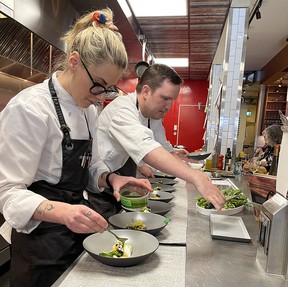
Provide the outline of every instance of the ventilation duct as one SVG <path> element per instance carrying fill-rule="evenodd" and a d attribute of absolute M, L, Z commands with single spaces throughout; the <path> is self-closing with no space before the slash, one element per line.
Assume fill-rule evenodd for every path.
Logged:
<path fill-rule="evenodd" d="M 11 18 L 0 18 L 0 71 L 4 73 L 28 80 L 34 82 L 40 82 L 47 77 L 53 66 L 53 62 L 51 62 L 51 57 L 54 61 L 64 54 L 62 51 L 52 46 L 52 53 L 50 50 L 50 45 L 46 41 L 23 26 L 13 19 Z"/>

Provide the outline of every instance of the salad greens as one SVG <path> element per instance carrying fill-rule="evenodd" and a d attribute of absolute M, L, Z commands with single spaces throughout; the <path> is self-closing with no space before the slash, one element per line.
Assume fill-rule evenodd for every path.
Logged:
<path fill-rule="evenodd" d="M 243 205 L 246 206 L 250 206 L 250 204 L 247 195 L 243 194 L 241 190 L 242 189 L 235 189 L 231 187 L 222 190 L 223 193 L 225 197 L 236 195 L 236 197 L 226 201 L 223 206 L 222 210 L 225 210 L 234 208 L 239 207 Z M 197 205 L 202 208 L 209 209 L 215 209 L 213 205 L 208 201 L 202 197 L 200 196 L 199 196 L 194 199 L 197 201 Z"/>

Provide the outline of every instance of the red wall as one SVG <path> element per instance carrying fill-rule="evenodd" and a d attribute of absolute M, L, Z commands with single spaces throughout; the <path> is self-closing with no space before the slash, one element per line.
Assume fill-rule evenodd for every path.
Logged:
<path fill-rule="evenodd" d="M 185 80 L 184 84 L 177 99 L 173 104 L 172 108 L 164 118 L 164 125 L 166 132 L 167 139 L 171 142 L 172 145 L 183 145 L 191 152 L 202 147 L 204 143 L 202 139 L 205 131 L 203 128 L 206 114 L 204 111 L 208 93 L 208 81 Z M 177 129 L 176 134 L 174 134 L 174 125 L 177 125 Z M 199 101 L 202 105 L 198 111 L 198 105 Z M 179 117 L 179 109 L 181 117 Z"/>
<path fill-rule="evenodd" d="M 202 147 L 204 143 L 202 139 L 205 131 L 203 127 L 206 115 L 204 111 L 208 93 L 208 81 L 185 80 L 185 81 L 178 97 L 174 102 L 170 110 L 163 121 L 166 132 L 166 136 L 172 145 L 184 145 L 188 151 L 191 152 Z M 129 79 L 127 80 L 122 80 L 118 83 L 118 87 L 127 93 L 134 92 L 138 79 Z M 174 134 L 174 125 L 177 125 L 177 129 L 176 134 Z M 198 110 L 198 105 L 199 101 L 202 104 L 200 110 Z M 108 100 L 104 105 L 109 104 Z M 180 112 L 180 118 L 179 115 L 179 110 Z"/>

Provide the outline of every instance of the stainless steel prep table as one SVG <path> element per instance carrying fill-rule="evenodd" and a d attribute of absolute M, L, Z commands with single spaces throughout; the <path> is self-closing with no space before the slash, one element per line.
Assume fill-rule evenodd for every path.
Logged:
<path fill-rule="evenodd" d="M 281 287 L 288 286 L 288 282 L 281 277 L 266 274 L 260 264 L 256 259 L 257 241 L 258 230 L 255 219 L 253 208 L 246 209 L 235 216 L 241 216 L 252 239 L 252 243 L 245 243 L 220 240 L 212 240 L 209 229 L 209 217 L 196 213 L 195 202 L 194 198 L 198 195 L 193 186 L 188 184 L 187 186 L 188 214 L 187 226 L 186 255 L 185 286 L 190 287 L 237 287 L 252 287 L 256 286 L 267 287 Z M 237 176 L 233 181 L 237 186 L 242 188 L 245 193 L 250 197 L 250 193 L 247 180 L 244 176 Z M 73 266 L 77 265 L 76 261 L 53 286 L 61 286 L 61 283 L 71 271 Z M 156 287 L 157 278 L 153 281 L 145 281 L 145 286 L 151 286 Z M 175 266 L 173 260 L 166 272 L 171 272 Z M 174 282 L 170 282 L 167 286 L 172 287 L 180 286 Z M 143 281 L 138 284 L 134 281 L 134 286 L 143 286 Z M 97 272 L 94 268 L 95 276 L 95 280 L 97 280 Z M 110 280 L 115 280 L 117 277 L 112 276 Z M 159 286 L 163 286 L 160 277 Z M 170 248 L 166 246 L 161 246 L 164 248 Z M 128 283 L 130 277 L 127 276 Z M 105 282 L 109 287 L 109 282 Z"/>
<path fill-rule="evenodd" d="M 244 211 L 234 216 L 241 216 L 252 240 L 252 243 L 246 243 L 218 240 L 212 240 L 209 229 L 209 217 L 196 213 L 195 202 L 194 198 L 198 195 L 193 186 L 188 184 L 187 186 L 188 196 L 188 217 L 187 240 L 186 269 L 186 286 L 189 287 L 195 286 L 200 287 L 255 287 L 281 287 L 288 286 L 288 282 L 279 276 L 269 275 L 264 272 L 264 270 L 256 258 L 258 229 L 255 219 L 253 208 L 244 209 Z M 232 181 L 246 193 L 251 198 L 248 182 L 245 176 L 238 176 Z"/>

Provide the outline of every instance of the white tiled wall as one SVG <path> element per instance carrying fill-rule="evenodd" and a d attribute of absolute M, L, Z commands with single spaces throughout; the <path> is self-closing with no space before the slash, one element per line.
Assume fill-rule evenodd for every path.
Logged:
<path fill-rule="evenodd" d="M 207 115 L 206 146 L 209 151 L 214 148 L 215 137 L 217 136 L 217 123 L 219 119 L 219 135 L 215 151 L 224 155 L 228 146 L 232 151 L 232 156 L 235 157 L 237 140 L 238 127 L 241 101 L 241 97 L 245 58 L 246 54 L 246 42 L 248 23 L 248 8 L 231 8 L 229 13 L 225 49 L 223 65 L 213 65 L 211 70 L 210 85 L 208 96 L 209 98 L 209 110 Z M 217 109 L 214 105 L 215 100 L 217 97 L 221 80 L 223 84 L 220 117 L 220 120 Z"/>

